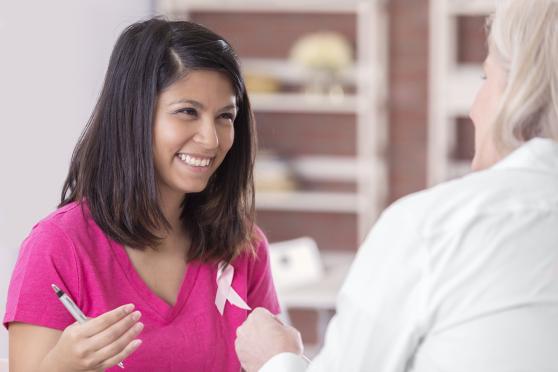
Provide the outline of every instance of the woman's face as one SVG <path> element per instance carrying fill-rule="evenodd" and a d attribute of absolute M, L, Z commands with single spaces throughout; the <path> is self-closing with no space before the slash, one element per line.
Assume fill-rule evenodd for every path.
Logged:
<path fill-rule="evenodd" d="M 205 188 L 210 177 L 220 165 L 231 147 L 234 139 L 234 122 L 237 111 L 234 90 L 226 75 L 219 72 L 207 70 L 199 70 L 191 72 L 165 89 L 158 97 L 154 121 L 153 138 L 154 163 L 160 192 L 170 193 L 181 197 L 186 193 L 200 192 Z"/>
<path fill-rule="evenodd" d="M 501 157 L 497 151 L 492 132 L 492 124 L 496 117 L 498 105 L 506 87 L 506 75 L 504 70 L 496 58 L 490 53 L 483 64 L 484 76 L 484 81 L 476 96 L 470 112 L 470 117 L 475 125 L 475 153 L 471 168 L 476 171 L 488 168 L 497 162 Z"/>

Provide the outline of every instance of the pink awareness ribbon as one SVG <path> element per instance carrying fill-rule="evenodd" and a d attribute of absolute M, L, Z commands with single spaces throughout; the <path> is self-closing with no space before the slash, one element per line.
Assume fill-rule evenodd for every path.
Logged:
<path fill-rule="evenodd" d="M 223 315 L 226 302 L 229 301 L 233 305 L 246 310 L 252 310 L 232 287 L 232 282 L 234 274 L 234 268 L 232 265 L 228 265 L 223 262 L 219 262 L 216 280 L 218 286 L 215 300 L 215 304 L 220 314 Z"/>

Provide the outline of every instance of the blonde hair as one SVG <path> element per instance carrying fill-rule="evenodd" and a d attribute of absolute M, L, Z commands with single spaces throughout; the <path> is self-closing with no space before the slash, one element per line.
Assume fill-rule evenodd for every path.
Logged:
<path fill-rule="evenodd" d="M 494 141 L 500 152 L 508 153 L 534 137 L 542 137 L 558 140 L 558 0 L 501 0 L 495 14 L 488 20 L 489 34 L 488 41 L 491 54 L 505 71 L 507 76 L 507 82 L 494 123 Z"/>

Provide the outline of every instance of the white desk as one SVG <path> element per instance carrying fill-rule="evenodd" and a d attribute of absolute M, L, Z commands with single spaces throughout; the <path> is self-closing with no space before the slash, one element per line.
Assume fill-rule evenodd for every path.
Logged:
<path fill-rule="evenodd" d="M 324 274 L 322 279 L 318 281 L 280 290 L 278 294 L 282 305 L 285 311 L 292 309 L 316 310 L 318 314 L 317 329 L 318 344 L 314 345 L 305 345 L 305 352 L 307 356 L 313 357 L 320 348 L 324 338 L 326 329 L 329 322 L 335 313 L 337 295 L 341 287 L 344 282 L 354 258 L 354 253 L 321 252 L 321 257 L 324 268 Z"/>
<path fill-rule="evenodd" d="M 354 253 L 332 252 L 322 252 L 321 256 L 324 268 L 324 274 L 322 280 L 280 290 L 279 293 L 282 305 L 289 309 L 305 309 L 328 310 L 334 310 L 337 296 L 351 265 L 354 258 Z"/>

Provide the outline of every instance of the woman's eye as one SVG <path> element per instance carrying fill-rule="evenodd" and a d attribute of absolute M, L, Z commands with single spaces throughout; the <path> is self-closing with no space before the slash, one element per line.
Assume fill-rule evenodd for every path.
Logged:
<path fill-rule="evenodd" d="M 483 80 L 487 80 L 487 75 L 483 73 L 481 76 L 482 81 Z"/>
<path fill-rule="evenodd" d="M 234 121 L 235 117 L 232 113 L 224 113 L 219 116 L 219 117 L 227 120 Z"/>
<path fill-rule="evenodd" d="M 179 110 L 178 109 L 177 113 L 186 114 L 184 115 L 193 116 L 197 117 L 197 110 L 193 108 L 184 108 Z"/>

